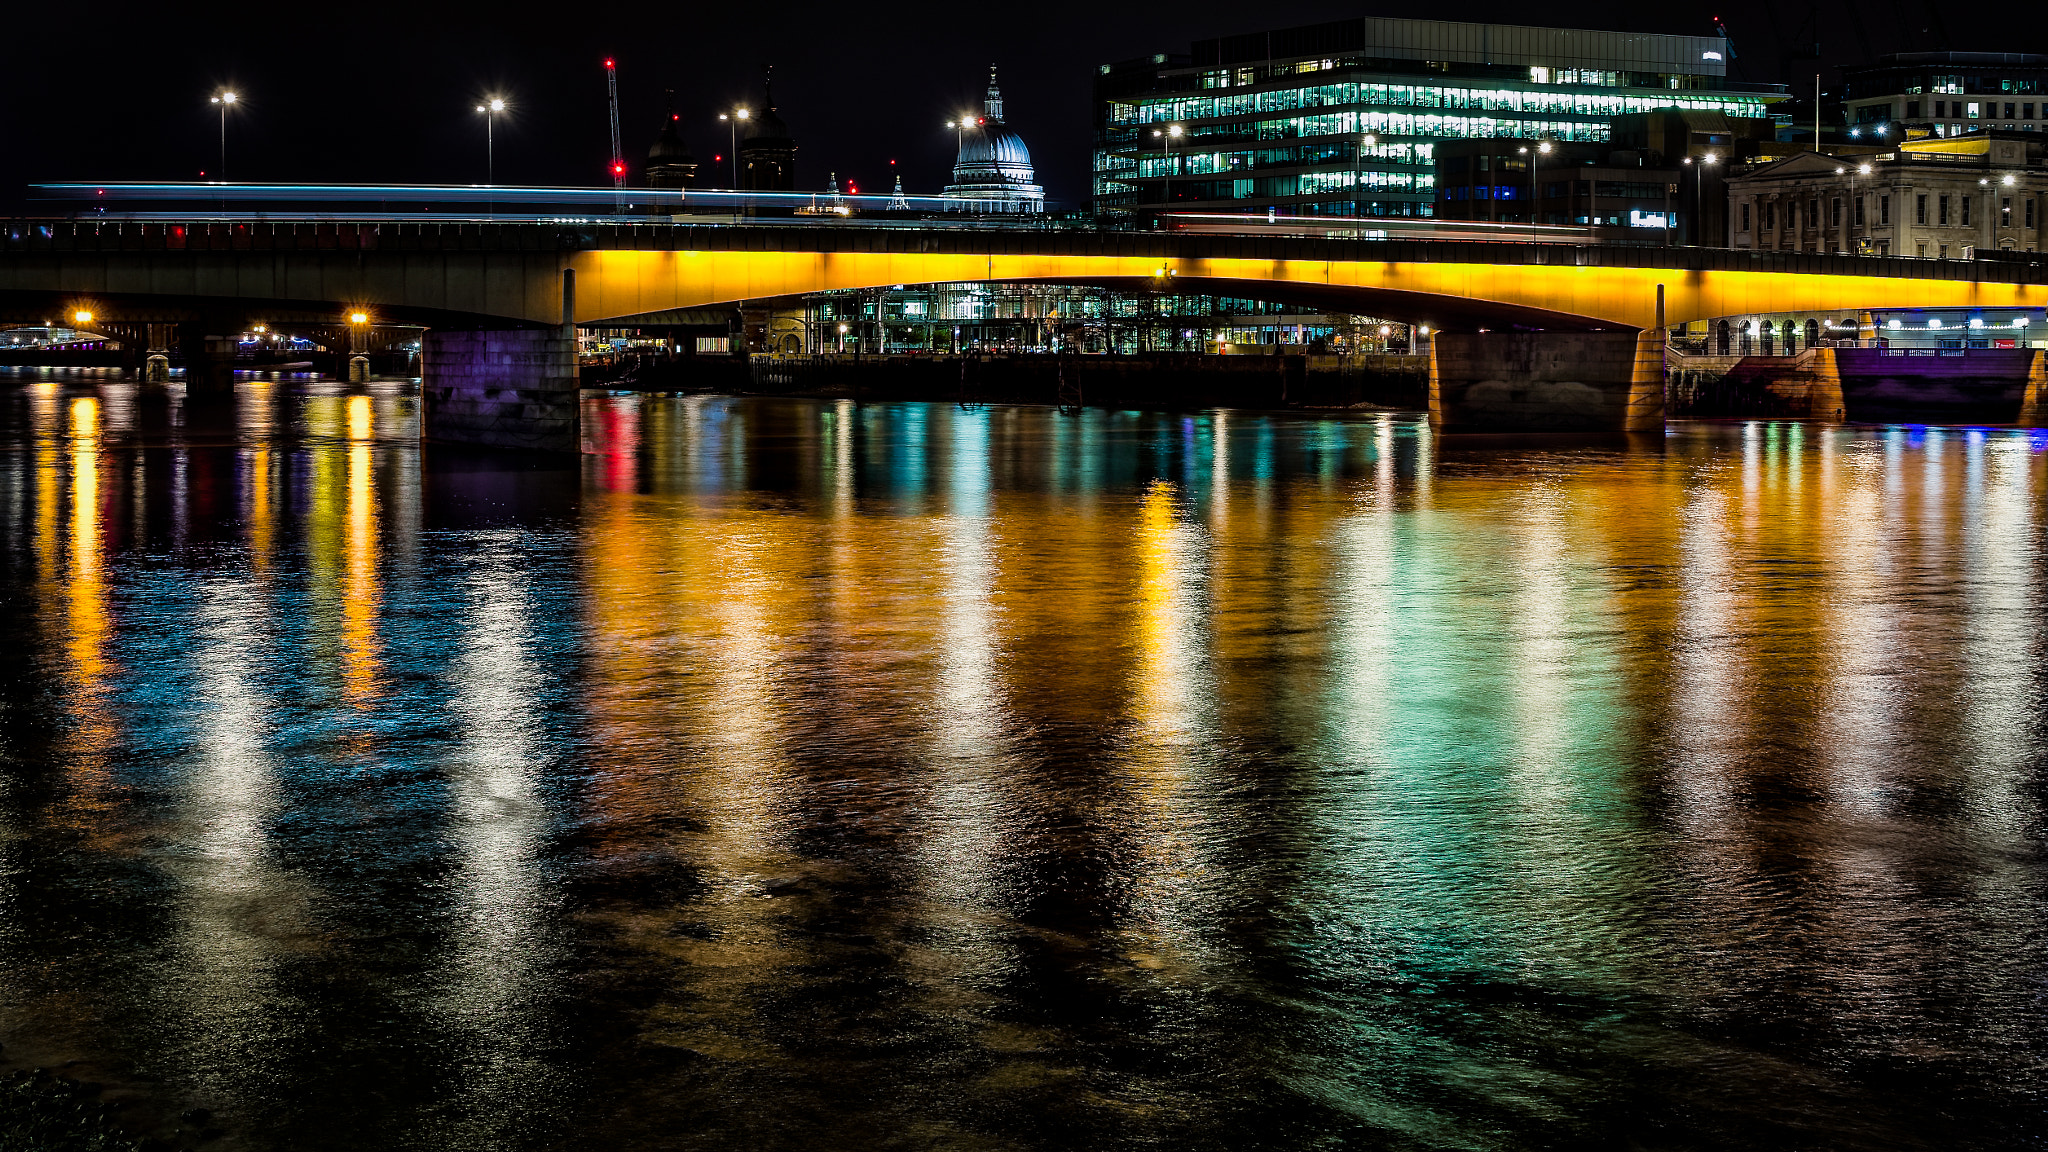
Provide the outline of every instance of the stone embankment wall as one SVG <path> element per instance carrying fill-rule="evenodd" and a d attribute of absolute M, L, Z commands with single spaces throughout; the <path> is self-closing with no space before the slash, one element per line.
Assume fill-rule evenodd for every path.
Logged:
<path fill-rule="evenodd" d="M 1793 356 L 1712 357 L 1671 356 L 1670 380 L 1671 411 L 1674 416 L 1713 417 L 1772 416 L 1872 422 L 2040 424 L 2045 355 L 2040 349 L 1859 349 L 1808 348 Z"/>

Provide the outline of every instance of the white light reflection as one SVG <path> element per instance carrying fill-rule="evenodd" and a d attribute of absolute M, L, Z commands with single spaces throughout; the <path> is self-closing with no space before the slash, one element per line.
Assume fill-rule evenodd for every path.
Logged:
<path fill-rule="evenodd" d="M 320 941 L 310 917 L 311 891 L 304 880 L 273 857 L 270 826 L 280 807 L 279 766 L 267 747 L 273 704 L 262 689 L 272 591 L 234 575 L 218 575 L 200 583 L 190 664 L 196 677 L 192 699 L 197 706 L 193 770 L 181 789 L 180 814 L 188 844 L 172 869 L 181 882 L 178 922 L 179 978 L 164 985 L 167 1007 L 175 1005 L 201 1054 L 188 1063 L 214 1080 L 203 1087 L 211 1098 L 226 1100 L 252 1089 L 251 1075 L 272 1064 L 271 1029 L 260 1022 L 280 1009 L 279 978 L 294 954 L 316 952 Z"/>
<path fill-rule="evenodd" d="M 1751 653 L 1745 640 L 1728 496 L 1707 475 L 1685 492 L 1680 517 L 1677 574 L 1680 586 L 1674 633 L 1671 706 L 1674 761 L 1669 774 L 1675 791 L 1683 798 L 1676 810 L 1696 834 L 1712 835 L 1731 819 L 1741 752 L 1748 742 L 1746 701 Z M 1751 505 L 1760 450 L 1753 423 L 1743 430 L 1740 482 L 1745 505 Z"/>
<path fill-rule="evenodd" d="M 1533 489 L 1512 522 L 1517 595 L 1513 609 L 1514 719 L 1513 785 L 1516 795 L 1538 820 L 1550 820 L 1568 806 L 1573 789 L 1568 730 L 1573 692 L 1573 646 L 1570 634 L 1570 559 L 1566 546 L 1565 494 L 1552 484 Z"/>
<path fill-rule="evenodd" d="M 1009 782 L 1015 770 L 1005 736 L 1005 696 L 999 675 L 1000 611 L 994 599 L 998 576 L 988 465 L 989 415 L 984 411 L 953 413 L 951 420 L 950 469 L 940 562 L 944 582 L 930 733 L 933 741 L 926 837 L 919 851 L 933 891 L 949 905 L 991 907 L 1002 902 L 998 884 L 1007 860 L 1006 843 L 1019 832 Z"/>
<path fill-rule="evenodd" d="M 506 546 L 479 541 L 478 566 L 467 579 L 463 652 L 453 668 L 453 711 L 459 722 L 460 746 L 450 769 L 450 835 L 458 846 L 458 867 L 449 885 L 456 902 L 450 954 L 437 1004 L 473 1049 L 469 1062 L 477 1105 L 464 1111 L 489 1130 L 511 1124 L 534 1103 L 525 1094 L 549 1074 L 538 1054 L 534 1004 L 546 990 L 550 893 L 538 872 L 537 855 L 547 819 L 539 789 L 545 768 L 546 737 L 539 711 L 546 682 L 533 652 L 534 610 L 521 560 Z"/>
<path fill-rule="evenodd" d="M 1971 752 L 1960 760 L 1971 768 L 1964 782 L 1964 798 L 1977 829 L 2004 839 L 2016 850 L 2033 836 L 2036 804 L 2028 803 L 2038 749 L 2033 741 L 2041 726 L 2035 705 L 2042 693 L 2040 639 L 2043 627 L 2039 574 L 2042 560 L 2037 520 L 2040 458 L 2031 452 L 2024 433 L 1985 438 L 1980 435 L 1968 448 L 1979 464 L 1971 469 L 1971 511 L 1962 559 L 1966 573 L 1961 686 L 1964 723 L 1959 734 Z"/>
<path fill-rule="evenodd" d="M 1900 680 L 1893 662 L 1903 626 L 1897 609 L 1897 563 L 1892 551 L 1901 526 L 1887 517 L 1885 455 L 1865 444 L 1830 445 L 1822 450 L 1833 478 L 1818 514 L 1827 537 L 1807 544 L 1826 561 L 1830 573 L 1819 609 L 1820 680 L 1814 744 L 1825 786 L 1833 802 L 1866 817 L 1880 814 L 1887 806 L 1891 780 L 1899 762 Z M 1796 523 L 1814 516 L 1793 511 L 1786 519 Z"/>

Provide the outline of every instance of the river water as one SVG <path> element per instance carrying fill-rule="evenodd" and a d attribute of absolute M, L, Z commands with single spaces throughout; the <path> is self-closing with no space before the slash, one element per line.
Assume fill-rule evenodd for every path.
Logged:
<path fill-rule="evenodd" d="M 1456 442 L 1405 414 L 1150 413 L 587 394 L 581 471 L 418 446 L 416 394 L 403 385 L 244 380 L 233 408 L 204 409 L 106 377 L 0 379 L 0 1062 L 100 1082 L 140 1132 L 206 1107 L 220 1148 L 920 1148 L 1869 1149 L 2041 1148 L 2048 1133 L 2048 860 L 2044 860 L 2044 437 L 2015 430 L 1701 422 L 1628 443 Z"/>

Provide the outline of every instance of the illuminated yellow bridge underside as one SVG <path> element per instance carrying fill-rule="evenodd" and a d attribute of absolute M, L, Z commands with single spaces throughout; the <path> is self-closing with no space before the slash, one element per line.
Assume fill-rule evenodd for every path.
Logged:
<path fill-rule="evenodd" d="M 1456 327 L 1511 322 L 1574 328 L 1646 328 L 1656 324 L 1657 288 L 1664 286 L 1666 323 L 1757 313 L 1830 312 L 1875 308 L 2048 307 L 2048 286 L 1891 276 L 1510 264 L 1318 260 L 1168 259 L 1126 256 L 607 250 L 574 253 L 565 262 L 577 271 L 577 322 L 596 323 L 651 313 L 826 291 L 944 282 L 1053 282 L 1145 286 L 1169 280 L 1181 291 L 1270 296 L 1318 306 Z"/>

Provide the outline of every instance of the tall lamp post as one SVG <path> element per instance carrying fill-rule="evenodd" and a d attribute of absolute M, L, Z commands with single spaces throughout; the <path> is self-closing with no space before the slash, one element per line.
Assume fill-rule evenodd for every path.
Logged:
<path fill-rule="evenodd" d="M 225 116 L 228 109 L 239 99 L 234 91 L 224 90 L 211 98 L 211 103 L 217 106 L 219 113 L 219 177 L 224 182 L 226 177 L 225 166 Z"/>
<path fill-rule="evenodd" d="M 1532 232 L 1532 242 L 1538 237 L 1537 227 L 1540 223 L 1538 207 L 1540 203 L 1537 171 L 1539 155 L 1547 154 L 1552 148 L 1549 141 L 1540 141 L 1533 151 L 1527 147 L 1521 147 L 1519 151 L 1530 156 L 1530 197 Z"/>
<path fill-rule="evenodd" d="M 731 114 L 720 113 L 718 118 L 729 124 L 729 145 L 733 174 L 732 189 L 739 189 L 739 174 L 737 152 L 737 123 L 748 119 L 750 114 L 747 108 L 742 107 L 734 110 Z"/>
<path fill-rule="evenodd" d="M 1856 197 L 1856 211 L 1860 214 L 1853 218 L 1861 234 L 1858 238 L 1857 246 L 1857 254 L 1867 254 L 1872 245 L 1869 241 L 1870 224 L 1866 215 L 1861 215 L 1863 206 L 1860 185 L 1852 181 L 1853 192 Z M 1871 164 L 1865 163 L 1857 167 L 1858 176 L 1869 176 L 1873 170 Z"/>
<path fill-rule="evenodd" d="M 1707 153 L 1701 158 L 1700 163 L 1694 166 L 1696 175 L 1695 184 L 1695 213 L 1691 238 L 1692 246 L 1701 246 L 1703 237 L 1703 185 L 1706 168 L 1718 161 L 1715 153 Z M 1691 163 L 1691 158 L 1687 157 L 1687 163 Z"/>
<path fill-rule="evenodd" d="M 981 121 L 977 118 L 963 114 L 955 119 L 946 121 L 945 126 L 956 131 L 956 156 L 964 146 L 964 132 L 967 127 L 980 125 Z"/>
<path fill-rule="evenodd" d="M 506 110 L 507 105 L 505 100 L 496 97 L 488 99 L 487 103 L 476 105 L 476 112 L 486 115 L 487 133 L 487 186 L 494 185 L 494 124 L 496 115 Z"/>
<path fill-rule="evenodd" d="M 1354 216 L 1362 215 L 1363 202 L 1361 198 L 1363 190 L 1363 166 L 1366 150 L 1377 144 L 1376 134 L 1362 133 L 1359 138 L 1354 157 L 1354 183 L 1352 189 L 1352 198 L 1354 205 Z"/>
<path fill-rule="evenodd" d="M 1164 136 L 1167 165 L 1163 195 L 1163 199 L 1169 208 L 1171 208 L 1171 180 L 1173 172 L 1173 143 L 1183 135 L 1182 125 L 1169 125 L 1163 132 L 1155 128 L 1152 134 L 1156 139 Z"/>

